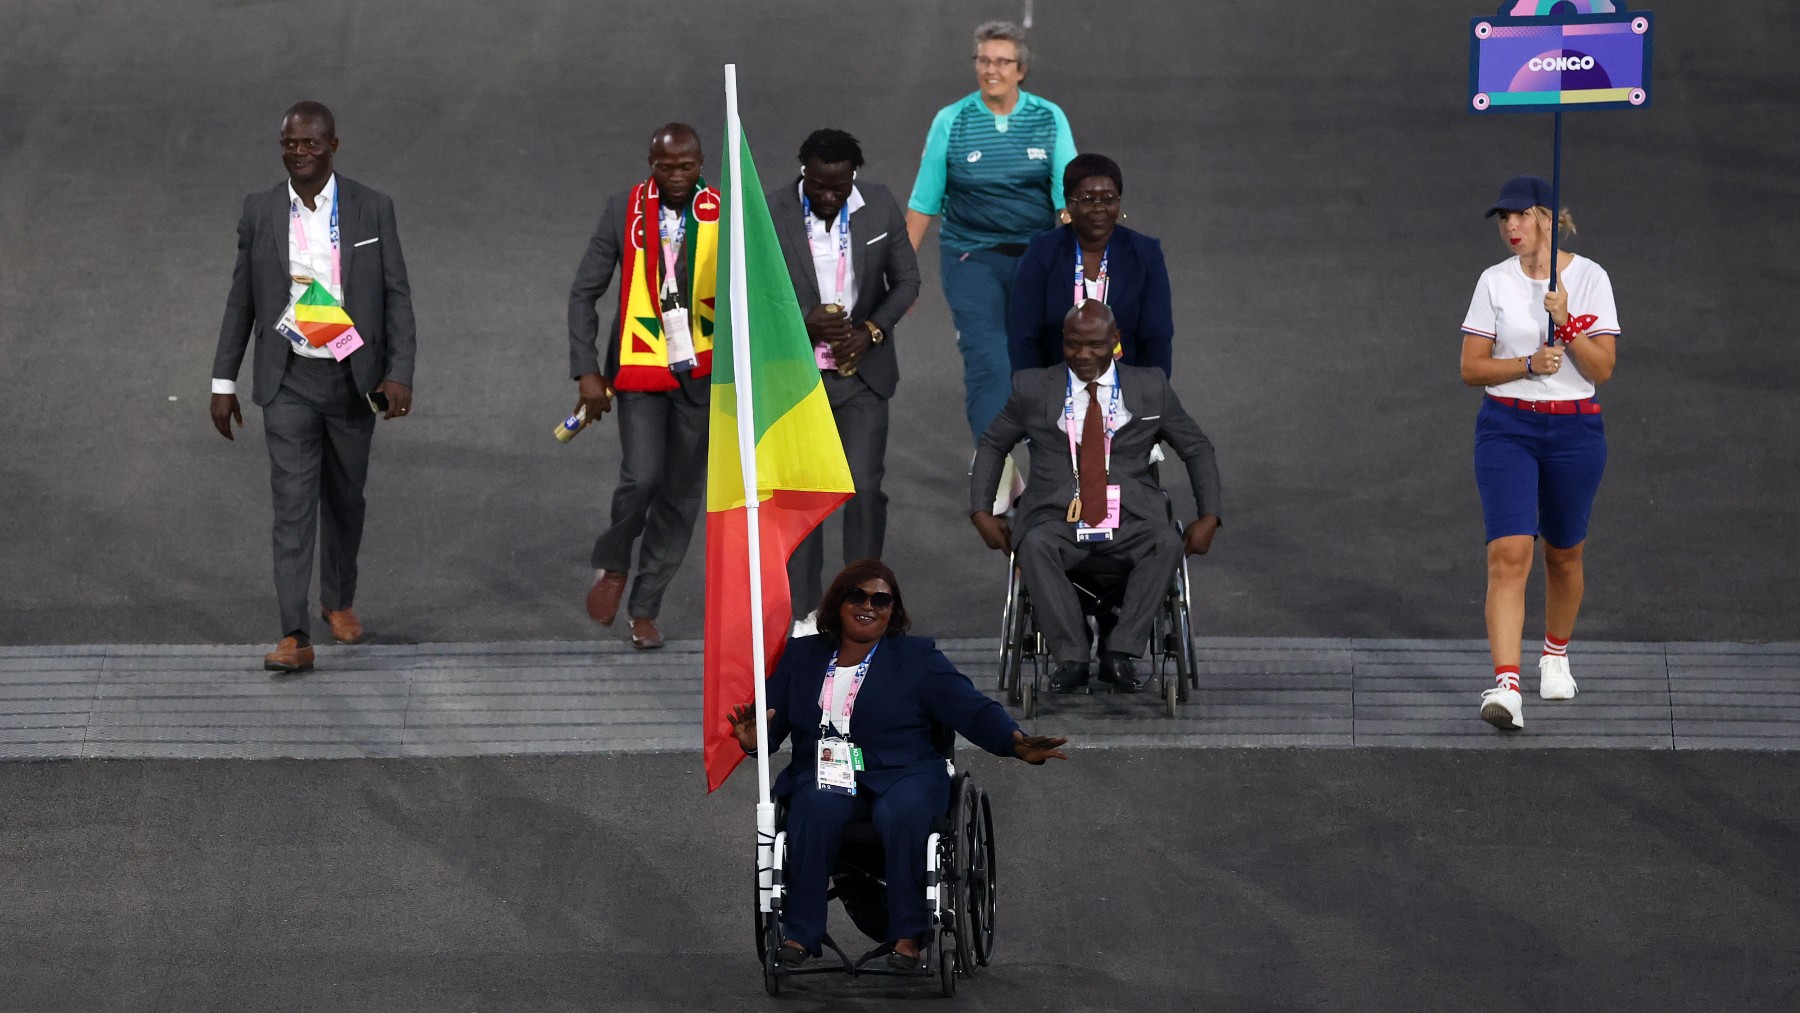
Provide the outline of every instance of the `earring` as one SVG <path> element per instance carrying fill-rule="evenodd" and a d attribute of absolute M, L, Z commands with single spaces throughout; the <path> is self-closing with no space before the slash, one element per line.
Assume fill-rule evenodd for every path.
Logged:
<path fill-rule="evenodd" d="M 1069 211 L 1066 208 L 1059 211 L 1059 219 L 1062 224 L 1066 225 L 1072 223 L 1072 217 Z"/>
<path fill-rule="evenodd" d="M 1124 220 L 1129 218 L 1128 212 L 1122 212 L 1119 219 Z"/>

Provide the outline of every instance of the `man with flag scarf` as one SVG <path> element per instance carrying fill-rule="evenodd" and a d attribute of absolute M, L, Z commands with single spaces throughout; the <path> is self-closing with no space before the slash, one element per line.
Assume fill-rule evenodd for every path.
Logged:
<path fill-rule="evenodd" d="M 571 289 L 568 316 L 572 374 L 580 389 L 575 411 L 594 421 L 617 405 L 622 455 L 619 479 L 613 495 L 610 526 L 597 538 L 591 558 L 596 574 L 585 603 L 590 617 L 605 626 L 614 622 L 626 587 L 634 544 L 640 539 L 638 571 L 628 604 L 632 643 L 642 650 L 663 646 L 656 622 L 664 593 L 686 553 L 705 492 L 709 401 L 720 210 L 720 195 L 699 176 L 705 160 L 697 133 L 685 124 L 669 123 L 652 134 L 649 153 L 650 178 L 610 199 L 584 254 Z M 617 308 L 603 362 L 598 352 L 598 301 L 621 266 Z"/>
<path fill-rule="evenodd" d="M 339 145 L 332 112 L 315 101 L 292 106 L 282 121 L 280 143 L 287 181 L 246 197 L 237 233 L 237 256 L 212 370 L 211 421 L 228 441 L 243 423 L 235 380 L 254 333 L 252 398 L 261 407 L 271 468 L 274 568 L 282 637 L 263 665 L 270 671 L 299 672 L 313 666 L 308 600 L 316 541 L 322 614 L 338 643 L 359 643 L 366 634 L 352 607 L 357 585 L 357 559 L 365 516 L 364 490 L 377 411 L 390 420 L 410 414 L 416 332 L 409 285 L 391 198 L 333 173 L 333 159 Z"/>

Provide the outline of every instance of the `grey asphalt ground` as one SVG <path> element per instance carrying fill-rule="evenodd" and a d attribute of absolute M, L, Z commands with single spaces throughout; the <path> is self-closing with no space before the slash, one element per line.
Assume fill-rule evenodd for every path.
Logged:
<path fill-rule="evenodd" d="M 1042 770 L 978 754 L 963 761 L 995 797 L 1001 892 L 996 963 L 941 1007 L 922 983 L 813 978 L 777 1001 L 763 996 L 749 926 L 751 776 L 743 770 L 716 797 L 704 798 L 698 764 L 678 755 L 423 761 L 0 764 L 9 817 L 0 828 L 0 990 L 6 1010 L 166 1010 L 842 1010 L 937 1008 L 981 1010 L 1791 1010 L 1800 999 L 1800 755 L 1619 751 L 1259 750 L 1088 752 Z"/>
<path fill-rule="evenodd" d="M 852 129 L 871 155 L 866 174 L 905 194 L 931 114 L 972 87 L 965 34 L 980 17 L 1018 15 L 1019 3 L 449 4 L 1 3 L 0 24 L 0 428 L 0 643 L 254 643 L 277 635 L 269 576 L 267 466 L 254 407 L 239 442 L 227 445 L 206 423 L 207 380 L 242 195 L 282 178 L 274 139 L 280 110 L 302 96 L 327 101 L 340 115 L 340 170 L 395 197 L 421 321 L 416 413 L 378 435 L 359 612 L 385 642 L 592 639 L 580 602 L 618 461 L 611 422 L 564 448 L 548 435 L 572 401 L 562 324 L 568 281 L 605 197 L 639 177 L 648 130 L 671 117 L 693 121 L 714 149 L 722 132 L 722 63 L 739 63 L 747 128 L 766 182 L 784 178 L 800 138 L 821 124 Z M 1195 580 L 1203 635 L 1468 638 L 1481 635 L 1482 530 L 1468 453 L 1478 396 L 1456 380 L 1457 327 L 1478 272 L 1505 255 L 1479 213 L 1507 175 L 1549 169 L 1549 119 L 1465 114 L 1465 17 L 1492 9 L 1492 0 L 1455 5 L 1036 3 L 1034 89 L 1065 106 L 1081 148 L 1114 154 L 1126 169 L 1129 223 L 1163 239 L 1176 285 L 1178 389 L 1221 448 L 1227 525 Z M 1652 109 L 1569 116 L 1565 187 L 1583 232 L 1575 247 L 1610 269 L 1625 322 L 1618 375 L 1603 393 L 1613 456 L 1595 513 L 1583 639 L 1800 641 L 1794 516 L 1800 349 L 1787 335 L 1800 304 L 1791 223 L 1800 219 L 1800 72 L 1774 40 L 1800 37 L 1794 5 L 1662 0 Z M 994 636 L 1004 569 L 963 523 L 969 447 L 934 241 L 925 249 L 925 294 L 897 335 L 904 366 L 889 455 L 891 547 L 921 629 L 942 636 Z M 670 637 L 700 633 L 700 536 L 663 616 Z"/>

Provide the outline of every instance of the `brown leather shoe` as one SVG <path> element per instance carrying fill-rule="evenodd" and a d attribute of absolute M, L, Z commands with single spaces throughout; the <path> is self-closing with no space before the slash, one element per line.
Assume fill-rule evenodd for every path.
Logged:
<path fill-rule="evenodd" d="M 351 608 L 346 608 L 338 611 L 322 610 L 321 616 L 329 625 L 335 641 L 340 644 L 349 645 L 361 643 L 367 636 L 365 630 Z"/>
<path fill-rule="evenodd" d="M 646 650 L 664 647 L 664 641 L 653 618 L 645 617 L 634 617 L 631 621 L 631 637 L 634 648 Z"/>
<path fill-rule="evenodd" d="M 586 598 L 587 612 L 593 620 L 609 627 L 615 620 L 627 580 L 628 573 L 599 570 Z"/>
<path fill-rule="evenodd" d="M 265 655 L 264 666 L 267 671 L 290 673 L 302 672 L 312 669 L 315 657 L 312 645 L 300 646 L 296 637 L 288 636 L 283 638 L 276 646 L 274 651 Z"/>

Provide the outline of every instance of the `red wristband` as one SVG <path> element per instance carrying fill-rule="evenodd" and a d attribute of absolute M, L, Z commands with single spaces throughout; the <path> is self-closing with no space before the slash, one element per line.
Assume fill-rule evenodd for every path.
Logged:
<path fill-rule="evenodd" d="M 1588 314 L 1575 317 L 1571 317 L 1569 321 L 1555 330 L 1555 338 L 1567 344 L 1576 335 L 1584 332 L 1598 321 L 1597 315 Z"/>

